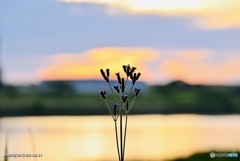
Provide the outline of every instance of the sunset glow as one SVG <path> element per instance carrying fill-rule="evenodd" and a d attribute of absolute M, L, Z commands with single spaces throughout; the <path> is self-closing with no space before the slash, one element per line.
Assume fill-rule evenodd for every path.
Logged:
<path fill-rule="evenodd" d="M 151 84 L 165 81 L 168 82 L 171 80 L 181 80 L 193 84 L 228 84 L 240 79 L 240 58 L 237 56 L 218 63 L 210 63 L 214 58 L 215 54 L 205 50 L 190 50 L 168 51 L 160 51 L 144 48 L 113 48 L 108 47 L 104 48 L 98 48 L 90 50 L 84 53 L 74 54 L 61 54 L 55 55 L 52 64 L 39 70 L 40 77 L 44 80 L 59 80 L 102 79 L 98 69 L 110 68 L 112 72 L 111 78 L 115 79 L 114 74 L 119 71 L 122 71 L 122 64 L 130 64 L 137 67 L 139 71 L 143 73 L 141 80 Z M 163 58 L 160 53 L 169 55 L 168 58 Z"/>
<path fill-rule="evenodd" d="M 122 64 L 130 64 L 139 68 L 137 69 L 142 72 L 147 73 L 147 71 L 145 63 L 148 63 L 154 60 L 156 56 L 156 52 L 153 50 L 141 48 L 134 48 L 130 49 L 124 48 L 100 48 L 98 49 L 94 49 L 82 54 L 59 54 L 54 57 L 54 61 L 52 65 L 44 68 L 39 71 L 40 76 L 45 80 L 67 80 L 90 79 L 102 79 L 99 73 L 99 69 L 104 68 L 109 68 L 115 73 L 122 70 Z M 147 74 L 141 78 L 146 80 Z"/>
<path fill-rule="evenodd" d="M 240 65 L 240 61 L 231 59 L 224 63 L 218 64 L 212 64 L 196 62 L 189 62 L 173 61 L 175 60 L 165 62 L 163 65 L 162 70 L 166 72 L 172 79 L 179 80 L 183 80 L 189 83 L 194 84 L 225 84 L 232 83 L 230 82 L 240 78 L 240 71 L 239 73 Z"/>

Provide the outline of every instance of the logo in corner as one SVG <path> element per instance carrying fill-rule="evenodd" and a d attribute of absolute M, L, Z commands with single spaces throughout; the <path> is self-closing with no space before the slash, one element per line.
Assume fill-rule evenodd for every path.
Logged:
<path fill-rule="evenodd" d="M 210 155 L 211 158 L 214 158 L 216 156 L 214 152 L 211 152 Z"/>

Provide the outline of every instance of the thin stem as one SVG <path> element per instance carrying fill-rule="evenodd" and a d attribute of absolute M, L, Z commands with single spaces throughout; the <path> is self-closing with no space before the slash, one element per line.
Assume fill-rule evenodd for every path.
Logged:
<path fill-rule="evenodd" d="M 122 104 L 122 108 L 123 110 L 127 102 L 128 101 L 131 94 L 134 86 L 132 86 L 130 92 L 129 96 L 126 101 L 126 102 Z M 129 113 L 130 109 L 127 111 L 126 109 L 125 113 Z M 135 101 L 135 98 L 134 99 Z"/>
<path fill-rule="evenodd" d="M 109 102 L 113 104 L 114 103 L 116 103 L 110 99 L 111 98 L 106 97 L 106 100 Z"/>
<path fill-rule="evenodd" d="M 128 80 L 128 76 L 129 77 L 128 75 L 125 82 L 125 84 L 124 88 L 126 88 Z"/>
<path fill-rule="evenodd" d="M 108 83 L 109 86 L 113 95 L 114 95 L 115 101 L 117 101 L 117 99 L 114 92 L 113 91 L 112 87 L 110 83 Z"/>
<path fill-rule="evenodd" d="M 115 124 L 115 128 L 116 138 L 117 148 L 119 161 L 121 161 L 120 156 L 119 147 L 118 134 L 117 128 L 117 124 L 116 120 L 114 120 Z"/>
<path fill-rule="evenodd" d="M 123 139 L 122 136 L 123 138 L 122 133 L 122 119 L 123 109 L 121 109 L 120 114 L 120 139 L 121 153 L 121 161 L 123 161 Z"/>
<path fill-rule="evenodd" d="M 126 139 L 127 125 L 128 121 L 127 123 L 128 119 L 128 114 L 126 114 L 125 118 L 126 116 L 125 125 L 124 137 L 123 150 L 123 159 L 124 161 L 125 151 L 125 147 Z"/>
<path fill-rule="evenodd" d="M 129 95 L 130 96 L 131 96 L 133 88 L 134 88 L 134 85 L 132 85 Z"/>
<path fill-rule="evenodd" d="M 114 121 L 115 119 L 111 110 L 108 104 L 108 103 L 104 98 L 104 101 L 113 119 Z"/>
<path fill-rule="evenodd" d="M 132 100 L 131 104 L 129 108 L 129 112 L 131 110 L 136 99 L 136 97 L 134 97 L 133 102 Z"/>

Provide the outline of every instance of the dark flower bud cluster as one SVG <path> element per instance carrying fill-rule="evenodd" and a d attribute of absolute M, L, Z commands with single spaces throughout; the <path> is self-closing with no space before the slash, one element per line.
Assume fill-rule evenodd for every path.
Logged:
<path fill-rule="evenodd" d="M 103 76 L 104 80 L 109 83 L 110 69 L 106 69 L 106 74 L 105 73 L 103 69 L 100 69 L 101 74 Z M 106 74 L 107 74 L 107 75 Z"/>
<path fill-rule="evenodd" d="M 103 99 L 107 98 L 106 97 L 105 94 L 106 96 L 106 91 L 101 91 L 100 94 Z"/>
<path fill-rule="evenodd" d="M 140 89 L 136 88 L 135 89 L 135 96 L 138 96 L 139 92 L 140 94 Z"/>
<path fill-rule="evenodd" d="M 112 93 L 113 97 L 109 95 L 110 94 L 106 95 L 106 91 L 104 90 L 100 92 L 100 95 L 103 99 L 105 103 L 107 108 L 111 115 L 114 121 L 116 138 L 118 155 L 119 161 L 124 161 L 125 144 L 126 138 L 127 125 L 128 115 L 130 112 L 136 99 L 140 92 L 140 89 L 136 88 L 134 88 L 135 84 L 140 77 L 142 73 L 137 73 L 135 72 L 137 68 L 136 67 L 132 67 L 129 65 L 123 65 L 123 70 L 126 75 L 124 76 L 126 77 L 121 77 L 120 72 L 116 73 L 118 83 L 119 84 L 112 87 L 109 80 L 110 74 L 110 69 L 106 69 L 106 72 L 102 69 L 100 69 L 101 74 L 104 79 L 108 84 Z M 132 82 L 131 87 L 129 92 L 127 86 L 130 78 Z M 119 125 L 119 131 L 118 133 L 117 126 Z M 125 121 L 122 120 L 125 115 Z M 121 122 L 118 124 L 117 121 Z M 123 127 L 123 123 L 125 124 Z"/>
<path fill-rule="evenodd" d="M 120 93 L 119 86 L 114 86 L 114 89 L 118 92 L 116 93 Z"/>
<path fill-rule="evenodd" d="M 136 67 L 132 67 L 131 69 L 130 65 L 123 65 L 123 69 L 127 76 L 129 76 L 133 74 L 133 73 L 137 68 Z"/>
<path fill-rule="evenodd" d="M 121 78 L 120 73 L 116 73 L 117 79 L 120 86 L 120 87 L 122 94 L 125 90 L 125 79 L 123 78 Z"/>
<path fill-rule="evenodd" d="M 106 91 L 104 91 L 104 90 L 100 92 L 100 96 L 104 99 L 107 106 L 115 121 L 118 117 L 119 114 L 120 116 L 121 111 L 124 112 L 128 113 L 131 109 L 136 98 L 139 94 L 141 89 L 135 88 L 135 92 L 134 90 L 134 86 L 137 80 L 140 78 L 141 74 L 142 73 L 137 73 L 135 72 L 137 68 L 136 67 L 132 67 L 129 65 L 123 65 L 123 70 L 126 75 L 126 77 L 125 78 L 120 75 L 120 72 L 116 73 L 117 80 L 119 84 L 112 87 L 109 80 L 110 74 L 110 69 L 105 69 L 107 70 L 100 69 L 101 74 L 105 81 L 108 83 L 112 93 L 115 99 L 114 101 L 110 98 L 106 99 Z M 126 88 L 129 78 L 132 82 L 132 86 L 130 91 L 127 91 L 127 88 Z M 116 97 L 115 95 L 116 94 L 120 97 Z M 119 107 L 119 108 L 116 107 L 120 106 Z"/>
<path fill-rule="evenodd" d="M 134 73 L 137 68 L 135 67 L 130 67 L 130 65 L 123 65 L 123 69 L 127 76 L 128 78 L 129 76 L 132 81 L 133 85 L 134 85 L 136 81 L 140 78 L 141 74 L 141 73 L 136 74 L 138 73 Z"/>
<path fill-rule="evenodd" d="M 138 73 L 133 73 L 129 75 L 131 76 L 130 77 L 132 80 L 133 85 L 134 85 L 136 81 L 140 78 L 141 74 L 141 73 L 136 74 Z"/>

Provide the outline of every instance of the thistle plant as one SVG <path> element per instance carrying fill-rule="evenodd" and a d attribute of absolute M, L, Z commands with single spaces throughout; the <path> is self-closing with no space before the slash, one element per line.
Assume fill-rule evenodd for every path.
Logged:
<path fill-rule="evenodd" d="M 140 89 L 134 87 L 137 81 L 141 75 L 141 73 L 137 73 L 135 72 L 137 68 L 136 67 L 132 67 L 129 65 L 123 65 L 123 70 L 125 74 L 125 77 L 121 77 L 120 73 L 116 73 L 116 74 L 118 85 L 114 86 L 111 85 L 109 77 L 110 77 L 110 69 L 105 69 L 107 70 L 100 69 L 101 74 L 106 82 L 108 83 L 111 92 L 109 93 L 108 93 L 104 90 L 100 92 L 100 96 L 104 101 L 109 112 L 113 119 L 115 127 L 116 143 L 118 155 L 118 160 L 120 161 L 124 161 L 125 154 L 126 136 L 127 134 L 128 116 L 131 110 L 136 99 L 140 92 Z M 131 80 L 130 87 L 131 88 L 128 88 L 129 80 Z M 124 118 L 125 116 L 125 122 L 124 120 L 123 122 Z M 119 131 L 118 128 L 118 124 L 119 126 Z"/>

